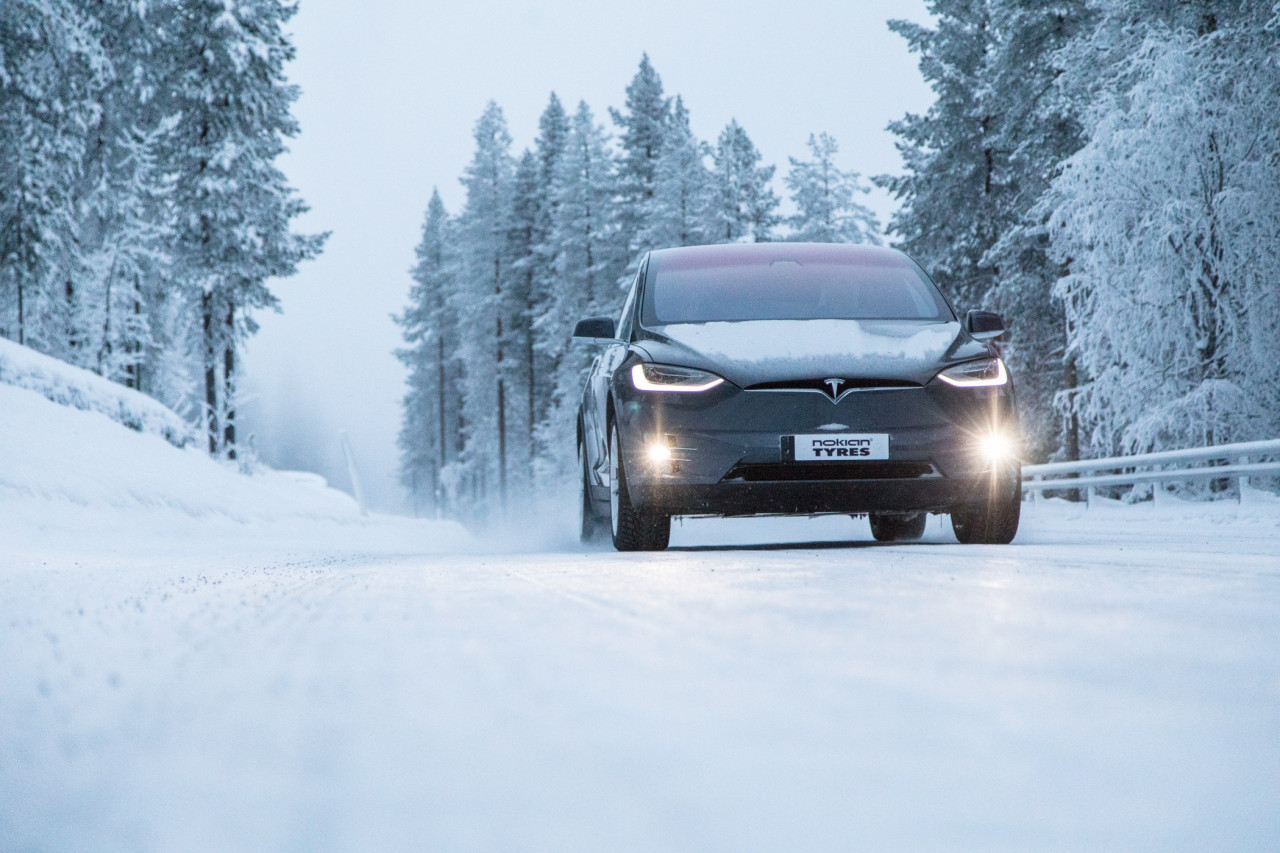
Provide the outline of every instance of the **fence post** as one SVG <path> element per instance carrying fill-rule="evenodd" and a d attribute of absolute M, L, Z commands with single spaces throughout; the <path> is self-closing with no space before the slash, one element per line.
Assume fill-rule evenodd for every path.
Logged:
<path fill-rule="evenodd" d="M 1159 507 L 1163 505 L 1164 486 L 1164 482 L 1160 480 L 1157 480 L 1152 482 L 1153 496 L 1153 506 Z"/>
<path fill-rule="evenodd" d="M 1237 478 L 1238 482 L 1238 503 L 1242 505 L 1246 502 L 1245 494 L 1249 487 L 1249 479 L 1248 475 L 1241 475 Z M 1243 456 L 1238 458 L 1238 463 L 1243 465 L 1248 463 L 1248 456 Z"/>

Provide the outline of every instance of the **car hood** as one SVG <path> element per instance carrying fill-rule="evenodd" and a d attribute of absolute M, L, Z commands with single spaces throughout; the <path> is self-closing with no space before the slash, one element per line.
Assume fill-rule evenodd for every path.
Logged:
<path fill-rule="evenodd" d="M 712 370 L 740 387 L 761 383 L 829 377 L 879 379 L 927 383 L 945 366 L 989 353 L 989 347 L 965 334 L 958 322 L 822 320 L 763 320 L 666 325 L 644 330 L 644 339 L 635 342 L 655 361 Z"/>

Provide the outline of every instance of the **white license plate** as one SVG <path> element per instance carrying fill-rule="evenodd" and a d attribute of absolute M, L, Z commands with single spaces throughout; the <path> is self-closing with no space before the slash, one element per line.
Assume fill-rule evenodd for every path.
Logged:
<path fill-rule="evenodd" d="M 830 461 L 885 460 L 889 458 L 889 434 L 822 434 L 820 435 L 795 435 L 794 440 L 795 461 Z"/>

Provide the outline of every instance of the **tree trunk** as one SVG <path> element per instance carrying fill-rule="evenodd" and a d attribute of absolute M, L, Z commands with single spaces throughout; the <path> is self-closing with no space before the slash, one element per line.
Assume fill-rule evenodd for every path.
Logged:
<path fill-rule="evenodd" d="M 234 332 L 234 304 L 229 304 L 227 313 L 224 346 L 224 394 L 223 401 L 225 409 L 224 422 L 224 450 L 229 460 L 237 459 L 235 429 L 234 358 L 235 337 Z"/>
<path fill-rule="evenodd" d="M 445 343 L 442 332 L 438 337 L 438 414 L 439 426 L 438 469 L 442 476 L 447 460 L 446 389 Z M 441 516 L 444 498 L 441 480 L 437 480 L 436 492 L 435 496 L 437 512 L 437 517 Z"/>
<path fill-rule="evenodd" d="M 1080 454 L 1079 418 L 1073 403 L 1068 412 L 1064 426 L 1063 446 L 1067 461 L 1079 461 Z M 1078 376 L 1075 355 L 1069 353 L 1064 364 L 1063 381 L 1064 389 L 1069 393 L 1078 386 Z M 1067 499 L 1071 501 L 1079 501 L 1084 499 L 1082 492 L 1078 489 L 1067 491 Z M 1068 477 L 1075 477 L 1079 475 L 1072 473 Z"/>
<path fill-rule="evenodd" d="M 72 363 L 82 366 L 76 352 L 79 344 L 76 326 L 76 313 L 74 304 L 75 296 L 75 288 L 72 280 L 69 276 L 65 283 L 65 298 L 67 315 L 67 324 L 64 330 L 66 337 L 68 349 Z"/>
<path fill-rule="evenodd" d="M 535 313 L 532 267 L 527 275 L 527 289 L 528 297 L 527 304 L 528 320 L 526 329 L 525 354 L 528 366 L 527 426 L 528 434 L 528 462 L 530 483 L 533 482 L 535 460 L 536 456 L 534 435 L 536 422 L 536 378 L 534 317 Z"/>
<path fill-rule="evenodd" d="M 203 294 L 201 298 L 202 325 L 203 331 L 203 358 L 205 370 L 205 380 L 207 429 L 210 454 L 216 456 L 219 448 L 219 422 L 217 408 L 217 350 L 212 311 L 212 300 L 210 294 Z"/>
<path fill-rule="evenodd" d="M 499 503 L 501 512 L 505 515 L 507 500 L 506 424 L 505 409 L 503 334 L 501 295 L 500 261 L 495 257 L 494 266 L 494 283 L 496 330 L 497 402 L 497 415 L 499 466 L 498 474 L 499 482 Z"/>
<path fill-rule="evenodd" d="M 131 339 L 127 345 L 131 360 L 126 369 L 127 376 L 126 386 L 138 390 L 142 390 L 142 361 L 141 354 L 142 348 L 140 342 L 136 339 Z M 141 301 L 139 285 L 135 277 L 134 286 L 134 294 L 133 313 L 136 319 L 141 315 Z"/>
<path fill-rule="evenodd" d="M 1072 409 L 1069 413 L 1064 424 L 1063 447 L 1067 461 L 1078 461 L 1080 457 L 1079 434 L 1079 421 L 1077 413 Z M 1070 354 L 1065 360 L 1063 374 L 1063 385 L 1065 391 L 1070 392 L 1076 388 L 1078 384 L 1077 368 L 1074 354 Z"/>

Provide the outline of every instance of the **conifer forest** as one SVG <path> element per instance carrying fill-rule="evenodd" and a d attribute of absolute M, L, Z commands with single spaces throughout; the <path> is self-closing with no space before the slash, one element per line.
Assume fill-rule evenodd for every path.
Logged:
<path fill-rule="evenodd" d="M 765 162 L 744 127 L 731 120 L 713 141 L 697 138 L 685 103 L 645 55 L 614 106 L 567 105 L 551 93 L 529 149 L 516 151 L 500 105 L 479 106 L 460 210 L 447 211 L 438 193 L 427 199 L 408 303 L 397 317 L 408 380 L 400 438 L 402 480 L 419 512 L 468 519 L 520 516 L 538 496 L 573 485 L 576 407 L 590 351 L 570 344 L 572 325 L 584 316 L 615 314 L 643 253 L 652 248 L 722 242 L 788 240 L 878 243 L 902 249 L 923 265 L 957 309 L 999 310 L 1012 327 L 1003 348 L 1017 382 L 1027 461 L 1066 459 L 1276 437 L 1280 429 L 1280 5 L 1270 0 L 933 0 L 931 23 L 889 22 L 914 53 L 936 99 L 927 110 L 890 123 L 903 161 L 899 174 L 865 176 L 821 127 L 800 129 L 809 141 L 781 167 Z M 155 397 L 198 425 L 213 455 L 236 458 L 236 386 L 242 350 L 260 312 L 278 307 L 269 284 L 322 251 L 326 234 L 297 234 L 290 224 L 306 207 L 276 162 L 297 129 L 286 68 L 294 50 L 286 31 L 296 5 L 286 1 L 0 0 L 0 335 Z M 899 207 L 884 223 L 864 204 L 872 182 L 889 192 Z M 831 110 L 857 93 L 832 92 Z"/>
<path fill-rule="evenodd" d="M 926 268 L 959 311 L 979 307 L 1002 312 L 1012 326 L 1004 351 L 1017 379 L 1027 460 L 1046 461 L 1268 438 L 1280 432 L 1280 51 L 1280 4 L 1219 2 L 936 0 L 932 27 L 894 20 L 889 27 L 908 42 L 937 98 L 927 113 L 905 115 L 890 125 L 903 159 L 903 174 L 873 177 L 901 206 L 884 228 L 859 200 L 866 187 L 852 164 L 840 164 L 838 142 L 819 130 L 780 178 L 792 212 L 782 216 L 774 165 L 764 164 L 743 127 L 731 121 L 713 143 L 695 138 L 682 97 L 670 96 L 646 55 L 606 125 L 585 102 L 570 110 L 552 93 L 531 149 L 514 153 L 501 108 L 491 102 L 474 126 L 475 154 L 463 177 L 465 206 L 450 214 L 435 194 L 427 206 L 409 306 L 399 318 L 406 344 L 398 353 L 410 371 L 401 437 L 403 479 L 421 507 L 467 516 L 527 504 L 529 495 L 574 482 L 576 409 L 590 353 L 569 343 L 573 323 L 586 316 L 615 313 L 646 249 L 713 242 L 789 240 L 883 243 L 904 250 Z"/>
<path fill-rule="evenodd" d="M 306 209 L 275 164 L 286 140 L 298 131 L 290 109 L 298 94 L 284 72 L 295 51 L 283 30 L 296 6 L 277 0 L 229 4 L 216 0 L 169 3 L 128 0 L 4 0 L 0 5 L 0 335 L 146 393 L 199 423 L 213 455 L 236 459 L 236 389 L 239 349 L 256 328 L 253 312 L 277 307 L 268 280 L 294 273 L 297 264 L 320 253 L 325 235 L 299 235 L 290 231 L 290 221 Z"/>

